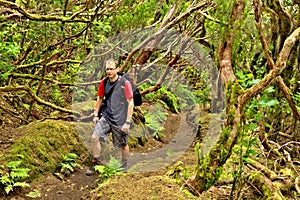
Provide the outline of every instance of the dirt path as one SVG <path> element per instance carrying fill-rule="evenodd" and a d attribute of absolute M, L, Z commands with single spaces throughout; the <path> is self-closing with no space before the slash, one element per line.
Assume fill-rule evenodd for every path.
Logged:
<path fill-rule="evenodd" d="M 40 197 L 34 199 L 43 200 L 57 200 L 64 199 L 69 200 L 90 199 L 100 192 L 104 196 L 95 199 L 174 199 L 178 199 L 176 195 L 182 195 L 180 199 L 226 199 L 230 193 L 230 187 L 213 187 L 208 191 L 199 197 L 193 196 L 185 196 L 181 192 L 181 185 L 174 182 L 176 179 L 165 179 L 163 175 L 169 170 L 168 166 L 176 161 L 180 160 L 193 171 L 197 164 L 197 159 L 193 147 L 190 146 L 194 139 L 196 131 L 191 128 L 186 121 L 186 115 L 169 115 L 171 116 L 167 121 L 165 125 L 166 128 L 164 141 L 160 141 L 150 139 L 146 145 L 133 150 L 130 156 L 130 172 L 121 176 L 111 177 L 110 185 L 106 185 L 96 192 L 90 192 L 99 187 L 97 185 L 101 182 L 97 182 L 98 175 L 90 176 L 86 176 L 85 172 L 88 166 L 83 166 L 68 177 L 63 180 L 61 180 L 51 174 L 45 176 L 41 179 L 31 183 L 31 187 L 21 191 L 17 191 L 8 197 L 0 197 L 1 200 L 31 200 L 31 198 L 24 196 L 31 191 L 39 191 Z M 7 134 L 0 135 L 8 137 L 0 139 L 0 141 L 3 141 L 1 146 L 3 150 L 11 145 L 16 138 L 11 136 L 8 131 Z M 251 193 L 249 198 L 244 199 L 253 199 Z M 207 118 L 206 123 L 209 123 L 210 118 Z M 208 127 L 202 129 L 205 131 Z"/>
<path fill-rule="evenodd" d="M 164 132 L 165 136 L 164 141 L 149 140 L 145 146 L 134 150 L 130 155 L 129 163 L 130 173 L 143 173 L 159 171 L 163 167 L 169 165 L 174 162 L 185 152 L 192 142 L 195 136 L 195 134 L 189 126 L 186 121 L 185 115 L 170 114 L 170 116 L 165 125 L 166 131 Z M 98 176 L 96 175 L 90 177 L 85 175 L 85 172 L 88 166 L 83 166 L 63 181 L 51 174 L 44 176 L 42 180 L 31 183 L 31 187 L 25 190 L 17 191 L 13 196 L 0 198 L 1 199 L 33 199 L 24 196 L 31 191 L 37 191 L 40 193 L 40 197 L 35 199 L 51 200 L 66 199 L 70 200 L 73 199 L 80 199 L 84 196 L 87 197 L 89 192 L 97 186 L 97 182 Z M 1 150 L 3 151 L 11 146 L 17 137 L 7 131 L 6 134 L 2 134 L 2 140 L 0 137 L 0 143 L 4 144 L 6 145 L 1 145 Z"/>
<path fill-rule="evenodd" d="M 130 162 L 131 170 L 135 172 L 148 172 L 155 171 L 170 164 L 175 162 L 190 146 L 194 140 L 196 133 L 191 126 L 187 124 L 186 118 L 186 114 L 182 114 L 182 115 L 174 117 L 174 121 L 170 120 L 169 124 L 167 125 L 167 129 L 172 132 L 169 132 L 169 139 L 167 144 L 156 150 L 151 152 L 134 152 L 130 154 Z M 172 127 L 173 125 L 173 131 Z"/>
<path fill-rule="evenodd" d="M 83 168 L 77 171 L 62 181 L 52 175 L 45 176 L 44 180 L 43 180 L 36 185 L 33 184 L 31 187 L 31 190 L 35 190 L 40 191 L 41 195 L 41 197 L 35 199 L 48 200 L 58 200 L 62 199 L 71 200 L 76 200 L 81 199 L 82 196 L 86 193 L 87 193 L 96 187 L 97 185 L 96 181 L 98 177 L 95 175 L 96 176 L 91 176 L 89 177 L 85 175 L 85 167 L 83 167 Z"/>

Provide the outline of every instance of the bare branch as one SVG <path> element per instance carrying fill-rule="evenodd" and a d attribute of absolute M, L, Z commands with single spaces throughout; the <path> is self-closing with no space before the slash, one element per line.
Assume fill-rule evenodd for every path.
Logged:
<path fill-rule="evenodd" d="M 257 161 L 250 158 L 245 158 L 245 161 L 250 165 L 256 169 L 256 170 L 261 172 L 270 179 L 273 180 L 277 178 L 278 176 L 275 172 L 271 170 L 267 167 L 258 162 Z"/>
<path fill-rule="evenodd" d="M 189 9 L 177 17 L 173 20 L 166 24 L 166 25 L 162 27 L 161 26 L 159 30 L 150 37 L 149 37 L 146 39 L 139 45 L 131 51 L 124 62 L 120 68 L 121 71 L 125 69 L 129 62 L 135 54 L 135 53 L 141 49 L 148 43 L 154 39 L 159 37 L 160 35 L 164 34 L 167 30 L 167 29 L 180 22 L 202 7 L 203 7 L 208 4 L 207 3 L 206 1 L 202 2 L 201 2 L 194 6 L 189 8 Z M 172 7 L 170 11 L 170 16 L 172 16 L 171 14 L 174 12 Z"/>
<path fill-rule="evenodd" d="M 155 86 L 151 87 L 146 89 L 141 92 L 141 95 L 146 95 L 144 94 L 150 93 L 157 90 L 161 88 L 161 86 L 170 70 L 173 65 L 175 65 L 178 60 L 180 57 L 180 55 L 175 55 L 169 62 L 166 69 L 164 73 L 161 77 L 157 82 Z"/>
<path fill-rule="evenodd" d="M 18 86 L 14 87 L 8 86 L 6 87 L 0 87 L 0 92 L 11 92 L 20 91 L 24 91 L 28 92 L 33 99 L 38 103 L 49 107 L 62 112 L 73 114 L 80 116 L 81 114 L 78 112 L 71 110 L 67 109 L 57 106 L 56 105 L 45 101 L 36 95 L 29 87 L 25 86 Z"/>
<path fill-rule="evenodd" d="M 74 16 L 68 17 L 64 17 L 44 15 L 40 15 L 32 14 L 28 12 L 19 5 L 10 1 L 0 0 L 0 5 L 4 6 L 13 10 L 15 10 L 20 13 L 27 18 L 31 20 L 38 21 L 51 21 L 70 22 L 80 22 L 87 23 L 91 20 L 77 19 L 73 19 L 74 17 L 78 15 L 78 13 L 82 12 L 82 10 L 79 11 L 74 14 Z"/>
<path fill-rule="evenodd" d="M 235 42 L 236 34 L 236 30 L 238 30 L 240 25 L 239 20 L 241 19 L 245 5 L 246 4 L 242 1 L 237 1 L 233 10 L 232 14 L 235 19 L 234 20 L 232 31 L 227 41 L 224 41 L 224 48 L 222 47 L 220 52 L 221 56 L 221 60 L 219 63 L 221 74 L 221 76 L 223 83 L 227 84 L 228 82 L 236 80 L 236 77 L 233 71 L 232 62 L 232 47 L 234 40 Z"/>
<path fill-rule="evenodd" d="M 300 194 L 300 177 L 298 177 L 300 176 L 296 177 L 295 182 L 295 188 L 298 194 Z"/>
<path fill-rule="evenodd" d="M 7 73 L 8 74 L 12 73 L 13 71 L 17 71 L 23 69 L 30 68 L 38 65 L 42 65 L 45 60 L 41 60 L 27 64 L 17 66 Z M 47 63 L 46 66 L 49 67 L 54 65 L 65 64 L 71 63 L 75 64 L 79 64 L 82 62 L 78 60 L 65 59 L 67 60 L 58 60 Z"/>
<path fill-rule="evenodd" d="M 71 38 L 76 38 L 82 35 L 82 34 L 86 32 L 98 15 L 103 15 L 103 14 L 107 13 L 112 10 L 117 6 L 120 1 L 118 1 L 110 5 L 105 7 L 100 13 L 98 13 L 100 8 L 100 3 L 96 8 L 94 14 L 91 19 L 92 20 L 89 20 L 85 28 L 78 33 L 70 36 L 68 37 L 66 37 L 59 41 L 55 44 L 49 46 L 48 49 L 53 49 L 57 46 L 63 43 L 68 40 L 73 39 Z"/>

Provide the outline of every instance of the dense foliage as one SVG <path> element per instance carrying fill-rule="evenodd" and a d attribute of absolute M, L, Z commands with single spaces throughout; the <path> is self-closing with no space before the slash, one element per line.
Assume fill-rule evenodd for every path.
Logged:
<path fill-rule="evenodd" d="M 113 55 L 119 60 L 121 69 L 130 73 L 140 72 L 136 80 L 145 98 L 154 99 L 166 107 L 177 113 L 188 104 L 210 105 L 208 110 L 216 114 L 224 109 L 225 114 L 220 117 L 224 127 L 212 149 L 205 155 L 198 146 L 199 165 L 195 178 L 189 182 L 196 193 L 206 190 L 218 181 L 222 174 L 223 166 L 231 156 L 238 155 L 240 159 L 232 165 L 236 166 L 233 178 L 232 197 L 240 195 L 246 179 L 260 188 L 268 188 L 261 192 L 270 198 L 285 199 L 283 194 L 299 196 L 299 163 L 300 79 L 299 54 L 300 20 L 299 1 L 283 0 L 245 1 L 241 0 L 227 1 L 220 0 L 192 1 L 158 0 L 134 1 L 124 0 L 110 1 L 91 0 L 87 1 L 73 0 L 60 1 L 48 0 L 37 1 L 21 0 L 12 1 L 0 0 L 0 93 L 0 126 L 2 130 L 40 119 L 50 118 L 67 120 L 83 118 L 86 114 L 72 109 L 73 92 L 76 91 L 76 103 L 96 98 L 95 93 L 99 80 L 103 75 L 103 64 L 106 58 Z M 291 181 L 288 192 L 284 190 L 288 183 L 283 180 L 273 183 L 280 175 L 280 170 L 288 169 L 294 172 L 285 177 Z M 157 130 L 160 135 L 160 129 L 148 117 L 147 125 Z M 276 159 L 275 165 L 264 164 Z M 262 174 L 253 173 L 253 169 L 261 170 Z M 211 71 L 211 66 L 216 66 L 219 71 Z M 262 164 L 255 160 L 263 160 Z M 221 101 L 226 98 L 226 102 Z"/>

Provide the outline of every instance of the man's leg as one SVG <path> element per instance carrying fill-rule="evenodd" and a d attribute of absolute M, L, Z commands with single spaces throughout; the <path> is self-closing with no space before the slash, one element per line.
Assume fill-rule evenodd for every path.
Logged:
<path fill-rule="evenodd" d="M 100 160 L 101 146 L 100 141 L 100 137 L 98 135 L 94 135 L 93 133 L 92 137 L 91 146 L 92 146 L 91 148 L 92 154 L 94 158 L 95 159 Z"/>
<path fill-rule="evenodd" d="M 122 166 L 124 169 L 124 171 L 128 171 L 128 163 L 127 165 L 129 154 L 129 147 L 127 144 L 126 146 L 122 146 L 121 150 L 122 152 Z"/>
<path fill-rule="evenodd" d="M 128 160 L 129 154 L 129 146 L 127 145 L 125 146 L 123 146 L 122 149 L 122 160 Z"/>
<path fill-rule="evenodd" d="M 92 162 L 92 166 L 87 170 L 86 175 L 91 175 L 95 174 L 95 165 L 97 165 L 101 164 L 101 159 L 100 155 L 101 151 L 101 147 L 100 140 L 103 141 L 107 141 L 108 137 L 108 134 L 106 134 L 110 131 L 110 127 L 106 120 L 102 117 L 97 123 L 95 126 L 92 136 L 91 144 L 91 148 L 92 154 L 94 158 Z"/>
<path fill-rule="evenodd" d="M 121 160 L 122 164 L 123 171 L 127 171 L 128 169 L 127 163 L 129 155 L 129 149 L 128 142 L 129 132 L 123 132 L 121 129 L 121 128 L 111 124 L 112 131 L 113 143 L 115 148 L 121 148 L 122 162 Z"/>

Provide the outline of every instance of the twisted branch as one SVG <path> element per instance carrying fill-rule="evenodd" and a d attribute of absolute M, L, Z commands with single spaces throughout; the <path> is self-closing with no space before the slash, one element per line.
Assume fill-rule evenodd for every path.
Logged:
<path fill-rule="evenodd" d="M 0 87 L 0 92 L 10 92 L 25 91 L 38 103 L 49 107 L 62 112 L 67 113 L 73 114 L 78 116 L 82 115 L 79 112 L 75 111 L 60 107 L 56 105 L 49 102 L 45 101 L 36 95 L 29 87 L 25 86 L 17 86 L 15 87 L 7 86 L 5 87 Z"/>

